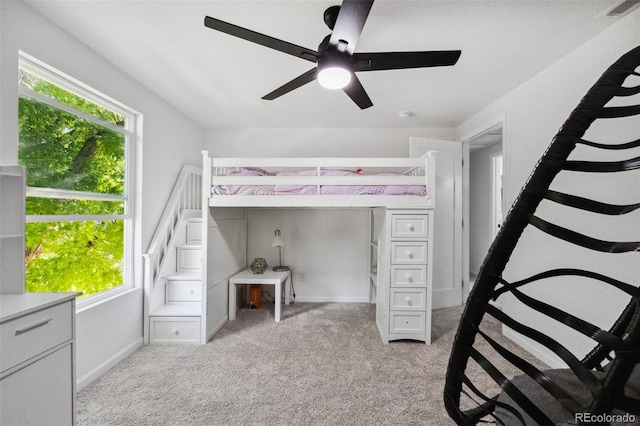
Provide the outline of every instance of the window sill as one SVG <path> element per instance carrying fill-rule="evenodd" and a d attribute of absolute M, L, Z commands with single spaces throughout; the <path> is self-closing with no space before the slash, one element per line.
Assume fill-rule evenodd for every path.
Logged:
<path fill-rule="evenodd" d="M 127 286 L 125 287 L 121 287 L 107 291 L 101 294 L 90 296 L 85 300 L 81 300 L 77 302 L 76 307 L 76 313 L 80 313 L 89 309 L 91 309 L 97 306 L 111 301 L 118 298 L 123 297 L 131 293 L 138 291 L 142 291 L 140 287 Z"/>

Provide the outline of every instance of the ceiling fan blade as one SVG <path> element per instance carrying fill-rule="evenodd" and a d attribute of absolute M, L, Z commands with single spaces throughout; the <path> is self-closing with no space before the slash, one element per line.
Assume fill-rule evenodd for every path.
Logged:
<path fill-rule="evenodd" d="M 283 85 L 270 93 L 261 98 L 267 100 L 273 100 L 283 95 L 308 83 L 316 79 L 318 71 L 315 67 L 310 70 L 288 82 Z"/>
<path fill-rule="evenodd" d="M 328 44 L 333 47 L 337 47 L 341 40 L 347 42 L 345 49 L 349 54 L 353 54 L 357 45 L 360 36 L 374 0 L 344 0 L 342 4 Z"/>
<path fill-rule="evenodd" d="M 397 52 L 375 53 L 355 53 L 352 58 L 354 71 L 368 71 L 398 69 L 415 68 L 445 66 L 450 66 L 455 64 L 458 60 L 461 54 L 461 50 L 454 50 L 450 51 L 435 51 L 413 52 Z"/>
<path fill-rule="evenodd" d="M 316 51 L 309 49 L 250 30 L 207 16 L 205 16 L 204 25 L 209 28 L 267 47 L 288 54 L 313 62 L 317 62 L 321 55 Z"/>
<path fill-rule="evenodd" d="M 365 109 L 374 106 L 372 102 L 361 83 L 355 74 L 353 74 L 350 84 L 342 89 L 361 109 Z"/>

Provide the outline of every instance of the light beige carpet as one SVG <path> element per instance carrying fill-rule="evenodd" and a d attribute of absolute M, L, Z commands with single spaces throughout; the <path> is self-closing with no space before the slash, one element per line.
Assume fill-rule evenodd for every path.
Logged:
<path fill-rule="evenodd" d="M 297 302 L 283 308 L 282 321 L 275 324 L 271 305 L 259 310 L 239 310 L 237 320 L 227 323 L 208 344 L 197 346 L 145 346 L 78 394 L 78 425 L 445 425 L 452 424 L 444 409 L 442 393 L 448 357 L 462 307 L 433 311 L 433 343 L 429 346 L 422 343 L 405 341 L 382 344 L 375 323 L 375 304 L 305 303 Z M 489 324 L 492 334 L 498 336 L 500 331 L 496 324 Z"/>

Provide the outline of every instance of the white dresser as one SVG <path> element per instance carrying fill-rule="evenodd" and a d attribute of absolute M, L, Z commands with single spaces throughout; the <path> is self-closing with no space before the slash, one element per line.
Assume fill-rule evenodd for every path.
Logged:
<path fill-rule="evenodd" d="M 392 209 L 378 208 L 371 211 L 370 241 L 371 281 L 376 306 L 376 320 L 379 331 L 384 342 L 403 339 L 419 340 L 430 344 L 431 338 L 432 277 L 433 225 L 433 211 L 422 209 Z"/>
<path fill-rule="evenodd" d="M 0 426 L 74 425 L 75 418 L 75 298 L 82 293 L 25 293 L 25 170 L 19 166 L 1 166 L 0 171 Z"/>
<path fill-rule="evenodd" d="M 24 293 L 0 295 L 0 424 L 4 426 L 71 425 L 75 424 L 75 298 L 81 293 Z"/>

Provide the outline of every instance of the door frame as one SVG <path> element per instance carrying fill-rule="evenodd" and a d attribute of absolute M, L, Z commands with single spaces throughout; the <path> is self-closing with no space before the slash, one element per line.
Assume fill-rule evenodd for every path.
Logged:
<path fill-rule="evenodd" d="M 469 211 L 469 198 L 470 192 L 469 175 L 470 153 L 470 147 L 477 138 L 497 129 L 502 128 L 503 181 L 503 192 L 508 178 L 505 165 L 507 164 L 506 128 L 506 118 L 504 114 L 488 121 L 471 131 L 463 135 L 458 139 L 462 144 L 463 165 L 462 170 L 462 219 L 463 223 L 462 232 L 462 289 L 463 293 L 462 297 L 463 303 L 466 303 L 470 289 L 469 277 L 470 267 L 470 254 L 469 245 L 470 241 L 469 226 L 468 226 L 470 218 Z M 505 203 L 505 197 L 503 197 L 502 202 L 503 215 L 506 214 Z"/>
<path fill-rule="evenodd" d="M 438 151 L 443 150 L 453 152 L 453 180 L 451 184 L 453 208 L 452 213 L 453 238 L 451 258 L 453 269 L 452 286 L 457 294 L 453 296 L 445 291 L 439 294 L 435 294 L 441 289 L 433 289 L 432 298 L 434 309 L 442 307 L 458 306 L 464 302 L 464 289 L 462 275 L 463 253 L 462 249 L 463 245 L 462 229 L 463 217 L 462 213 L 463 203 L 462 191 L 463 159 L 462 153 L 463 145 L 460 141 L 418 136 L 410 138 L 410 157 L 418 157 L 417 146 L 421 140 L 427 141 L 430 146 L 425 149 L 436 151 L 436 171 L 439 166 Z M 439 188 L 435 189 L 435 216 L 438 217 L 438 194 Z M 437 246 L 433 249 L 439 251 Z"/>
<path fill-rule="evenodd" d="M 499 230 L 504 219 L 504 181 L 503 177 L 504 167 L 504 158 L 501 150 L 500 152 L 491 155 L 491 164 L 492 168 L 491 173 L 492 180 L 491 184 L 492 208 L 492 238 L 495 238 Z"/>

